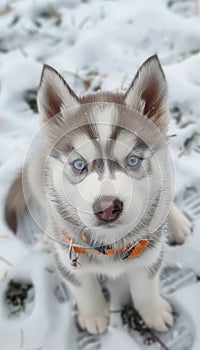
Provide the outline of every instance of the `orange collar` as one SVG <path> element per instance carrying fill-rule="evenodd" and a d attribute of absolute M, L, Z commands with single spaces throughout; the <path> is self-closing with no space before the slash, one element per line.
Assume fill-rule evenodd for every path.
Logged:
<path fill-rule="evenodd" d="M 115 255 L 113 254 L 118 253 L 122 254 L 122 260 L 123 260 L 139 256 L 150 241 L 150 238 L 142 239 L 132 244 L 128 244 L 127 246 L 121 246 L 115 249 L 113 246 L 107 245 L 95 248 L 80 246 L 82 245 L 73 244 L 73 241 L 65 231 L 61 231 L 61 235 L 68 244 L 70 248 L 69 254 L 71 262 L 74 267 L 78 267 L 77 266 L 74 261 L 75 260 L 77 264 L 78 255 L 81 254 L 88 254 L 97 255 L 101 254 L 108 255 Z M 76 259 L 71 258 L 72 251 L 76 253 Z M 87 242 L 87 239 L 83 234 L 82 237 L 83 242 Z"/>

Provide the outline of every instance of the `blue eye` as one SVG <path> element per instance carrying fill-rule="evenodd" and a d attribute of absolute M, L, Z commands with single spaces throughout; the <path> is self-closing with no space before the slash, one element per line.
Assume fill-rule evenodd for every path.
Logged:
<path fill-rule="evenodd" d="M 140 160 L 141 159 L 136 156 L 130 156 L 127 161 L 128 165 L 131 167 L 135 167 L 139 164 Z"/>
<path fill-rule="evenodd" d="M 73 162 L 73 166 L 76 170 L 80 171 L 83 171 L 86 167 L 86 163 L 82 160 L 80 159 L 78 159 Z"/>

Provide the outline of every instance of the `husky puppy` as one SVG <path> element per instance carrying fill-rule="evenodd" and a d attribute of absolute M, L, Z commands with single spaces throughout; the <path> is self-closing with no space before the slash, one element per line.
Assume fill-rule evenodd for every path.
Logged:
<path fill-rule="evenodd" d="M 78 313 L 77 318 L 80 327 L 92 334 L 102 333 L 106 331 L 109 319 L 109 307 L 98 282 L 97 275 L 103 274 L 113 278 L 126 273 L 134 305 L 148 326 L 158 331 L 165 331 L 173 324 L 172 307 L 159 293 L 159 272 L 163 256 L 164 232 L 167 228 L 170 239 L 178 243 L 184 243 L 185 237 L 191 233 L 191 224 L 172 202 L 169 153 L 166 131 L 168 124 L 167 99 L 167 83 L 157 55 L 146 60 L 140 68 L 127 92 L 98 92 L 79 97 L 71 89 L 59 73 L 49 66 L 44 66 L 38 94 L 38 107 L 43 123 L 40 141 L 35 142 L 24 168 L 11 187 L 6 199 L 5 214 L 8 225 L 16 232 L 18 220 L 33 197 L 42 208 L 47 218 L 46 234 L 50 237 L 58 270 L 76 300 Z"/>

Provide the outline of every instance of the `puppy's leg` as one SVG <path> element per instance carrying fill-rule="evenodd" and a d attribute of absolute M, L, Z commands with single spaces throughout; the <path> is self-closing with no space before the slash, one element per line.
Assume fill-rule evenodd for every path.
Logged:
<path fill-rule="evenodd" d="M 173 203 L 170 211 L 168 220 L 169 228 L 169 241 L 179 244 L 185 243 L 184 242 L 188 235 L 192 234 L 192 224 L 185 216 L 177 207 L 174 203 Z"/>
<path fill-rule="evenodd" d="M 78 312 L 77 319 L 79 324 L 82 329 L 86 329 L 90 334 L 99 334 L 103 333 L 107 330 L 109 318 L 109 306 L 103 295 L 102 291 L 96 276 L 88 274 L 84 274 L 77 278 L 70 274 L 70 272 L 67 276 L 67 272 L 63 270 L 64 271 L 60 271 L 66 282 L 69 289 L 74 297 L 77 304 Z"/>
<path fill-rule="evenodd" d="M 141 269 L 128 272 L 127 274 L 130 286 L 131 293 L 133 300 L 134 305 L 136 309 L 144 320 L 148 327 L 155 329 L 156 331 L 163 332 L 167 331 L 169 326 L 172 326 L 173 323 L 172 308 L 168 301 L 163 298 L 159 293 L 158 280 L 158 273 L 152 277 L 145 269 L 141 268 Z"/>

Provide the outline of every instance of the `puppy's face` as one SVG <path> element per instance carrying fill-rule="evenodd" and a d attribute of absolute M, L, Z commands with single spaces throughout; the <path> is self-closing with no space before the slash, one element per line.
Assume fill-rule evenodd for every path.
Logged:
<path fill-rule="evenodd" d="M 124 236 L 129 232 L 150 222 L 158 204 L 161 191 L 163 187 L 163 170 L 166 164 L 166 150 L 163 146 L 164 137 L 161 131 L 167 126 L 167 121 L 165 105 L 166 85 L 164 76 L 157 57 L 153 57 L 144 63 L 127 93 L 123 95 L 121 94 L 99 93 L 86 98 L 78 99 L 62 79 L 55 71 L 48 67 L 44 68 L 38 99 L 39 108 L 45 119 L 51 120 L 50 134 L 54 133 L 54 142 L 48 162 L 49 166 L 47 174 L 51 172 L 51 191 L 53 195 L 49 197 L 52 202 L 56 200 L 58 212 L 70 222 L 89 229 L 92 233 L 92 241 L 110 243 Z M 56 112 L 60 114 L 55 116 Z"/>

